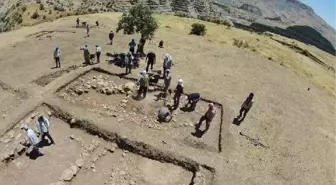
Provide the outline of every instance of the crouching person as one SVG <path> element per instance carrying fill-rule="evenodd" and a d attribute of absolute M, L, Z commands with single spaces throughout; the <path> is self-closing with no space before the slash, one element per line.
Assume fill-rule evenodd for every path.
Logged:
<path fill-rule="evenodd" d="M 32 152 L 37 153 L 39 157 L 40 156 L 41 156 L 45 155 L 40 151 L 38 146 L 40 141 L 33 130 L 26 125 L 24 125 L 23 129 L 25 130 L 27 134 L 28 140 L 30 144 L 33 148 L 32 147 Z"/>
<path fill-rule="evenodd" d="M 170 111 L 167 107 L 164 107 L 160 108 L 160 109 L 158 113 L 158 121 L 161 122 L 170 122 L 172 118 L 172 115 Z"/>

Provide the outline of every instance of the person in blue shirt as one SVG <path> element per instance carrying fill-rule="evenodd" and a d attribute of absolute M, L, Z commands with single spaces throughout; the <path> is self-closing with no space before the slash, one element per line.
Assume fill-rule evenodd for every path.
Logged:
<path fill-rule="evenodd" d="M 187 96 L 188 100 L 188 102 L 185 107 L 188 107 L 188 106 L 190 103 L 190 107 L 189 107 L 191 110 L 195 110 L 196 106 L 196 105 L 200 99 L 200 94 L 198 93 L 192 93 Z"/>
<path fill-rule="evenodd" d="M 129 44 L 130 50 L 128 51 L 130 51 L 132 55 L 134 55 L 136 44 L 136 43 L 133 38 L 132 40 Z"/>
<path fill-rule="evenodd" d="M 49 139 L 51 144 L 55 144 L 55 143 L 49 132 L 49 124 L 50 126 L 48 119 L 46 118 L 42 115 L 40 116 L 39 117 L 37 121 L 37 129 L 41 136 L 41 139 L 44 140 L 45 140 L 46 135 Z"/>

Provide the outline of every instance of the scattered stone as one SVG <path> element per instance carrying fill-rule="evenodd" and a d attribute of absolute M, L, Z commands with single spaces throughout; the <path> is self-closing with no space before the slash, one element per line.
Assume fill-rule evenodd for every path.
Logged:
<path fill-rule="evenodd" d="M 70 124 L 74 124 L 76 121 L 76 119 L 72 118 L 70 122 Z"/>
<path fill-rule="evenodd" d="M 148 88 L 148 92 L 149 91 L 151 92 L 155 90 L 155 87 L 153 86 L 149 86 Z"/>
<path fill-rule="evenodd" d="M 3 142 L 6 144 L 10 142 L 12 140 L 10 139 L 5 139 Z"/>
<path fill-rule="evenodd" d="M 106 145 L 105 148 L 106 150 L 112 153 L 114 153 L 117 147 L 118 147 L 117 144 L 114 143 L 110 143 Z"/>
<path fill-rule="evenodd" d="M 122 153 L 122 156 L 125 157 L 126 157 L 126 153 Z"/>
<path fill-rule="evenodd" d="M 99 156 L 98 155 L 94 155 L 92 158 L 92 162 L 96 162 L 99 158 Z"/>
<path fill-rule="evenodd" d="M 71 181 L 74 175 L 73 171 L 70 169 L 65 169 L 67 170 L 63 171 L 62 176 L 61 174 L 60 180 L 65 181 Z"/>
<path fill-rule="evenodd" d="M 84 89 L 84 93 L 89 93 L 89 90 L 88 89 Z"/>
<path fill-rule="evenodd" d="M 105 89 L 106 93 L 105 91 L 106 95 L 110 95 L 114 92 L 109 88 L 107 88 Z"/>
<path fill-rule="evenodd" d="M 129 185 L 135 185 L 137 183 L 135 181 L 131 180 L 130 179 Z"/>
<path fill-rule="evenodd" d="M 84 91 L 82 89 L 78 88 L 79 89 L 75 89 L 75 93 L 78 95 L 84 94 L 83 93 Z"/>
<path fill-rule="evenodd" d="M 75 162 L 75 163 L 80 169 L 84 164 L 84 159 L 80 158 L 81 159 L 77 159 Z"/>
<path fill-rule="evenodd" d="M 4 120 L 6 118 L 6 114 L 3 114 L 2 117 Z"/>
<path fill-rule="evenodd" d="M 75 136 L 73 134 L 72 136 L 71 134 L 70 139 L 75 140 Z"/>
<path fill-rule="evenodd" d="M 92 90 L 93 89 L 96 89 L 98 87 L 95 85 L 91 85 Z"/>
<path fill-rule="evenodd" d="M 73 164 L 72 164 L 69 169 L 71 169 L 75 177 L 76 173 L 77 175 L 78 170 L 78 166 Z"/>
<path fill-rule="evenodd" d="M 136 84 L 132 82 L 129 82 L 125 84 L 123 89 L 124 89 L 125 92 L 133 91 L 135 89 L 136 85 Z"/>
<path fill-rule="evenodd" d="M 19 156 L 20 155 L 26 150 L 26 147 L 21 144 L 18 144 L 15 149 L 15 150 Z"/>
<path fill-rule="evenodd" d="M 120 175 L 123 175 L 121 176 L 126 175 L 126 172 L 124 171 L 120 171 Z"/>
<path fill-rule="evenodd" d="M 7 135 L 8 137 L 12 139 L 13 137 L 14 139 L 15 132 L 12 130 L 8 132 Z"/>
<path fill-rule="evenodd" d="M 95 165 L 94 162 L 91 166 L 91 169 L 95 169 Z"/>
<path fill-rule="evenodd" d="M 51 111 L 47 111 L 47 114 L 50 118 L 52 116 L 52 112 Z"/>
<path fill-rule="evenodd" d="M 104 88 L 101 88 L 100 91 L 100 93 L 105 94 L 106 94 L 106 92 Z"/>
<path fill-rule="evenodd" d="M 121 122 L 125 120 L 122 118 L 120 118 L 116 121 Z"/>
<path fill-rule="evenodd" d="M 123 99 L 122 102 L 123 103 L 125 104 L 129 101 L 127 99 Z"/>

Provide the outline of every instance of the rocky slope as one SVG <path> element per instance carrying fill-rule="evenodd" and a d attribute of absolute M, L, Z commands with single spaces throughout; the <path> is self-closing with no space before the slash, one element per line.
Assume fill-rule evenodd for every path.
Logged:
<path fill-rule="evenodd" d="M 316 14 L 312 8 L 304 4 L 298 0 L 58 0 L 54 1 L 50 0 L 38 0 L 34 1 L 28 0 L 18 1 L 0 0 L 0 31 L 7 31 L 11 28 L 16 27 L 22 19 L 20 17 L 21 9 L 16 7 L 29 5 L 33 3 L 41 3 L 56 11 L 62 7 L 63 11 L 80 14 L 85 13 L 116 11 L 126 11 L 135 4 L 142 3 L 150 6 L 154 12 L 183 12 L 195 17 L 202 16 L 229 18 L 236 22 L 248 25 L 255 23 L 279 28 L 284 36 L 292 37 L 309 44 L 315 45 L 320 48 L 331 53 L 335 53 L 335 29 L 330 26 L 320 17 Z M 278 34 L 279 29 L 274 31 Z M 22 2 L 19 6 L 18 2 Z M 63 15 L 65 17 L 68 13 Z"/>

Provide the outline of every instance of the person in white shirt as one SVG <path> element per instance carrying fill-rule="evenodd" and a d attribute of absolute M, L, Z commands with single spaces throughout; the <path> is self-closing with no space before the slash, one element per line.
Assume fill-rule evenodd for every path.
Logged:
<path fill-rule="evenodd" d="M 43 156 L 44 154 L 40 151 L 38 146 L 40 141 L 33 130 L 26 125 L 24 125 L 23 129 L 26 131 L 29 142 L 33 148 L 32 150 L 38 153 L 39 156 Z"/>
<path fill-rule="evenodd" d="M 238 119 L 242 117 L 241 121 L 243 121 L 245 118 L 247 114 L 251 108 L 253 104 L 254 100 L 253 101 L 254 96 L 254 93 L 250 93 L 249 95 L 241 106 L 240 113 L 238 117 L 237 117 Z"/>
<path fill-rule="evenodd" d="M 56 65 L 56 68 L 60 68 L 61 67 L 60 60 L 60 54 L 61 52 L 59 47 L 56 47 L 54 51 L 54 57 Z"/>
<path fill-rule="evenodd" d="M 101 53 L 102 51 L 101 46 L 97 45 L 96 46 L 96 51 L 97 63 L 100 63 L 100 59 Z"/>

